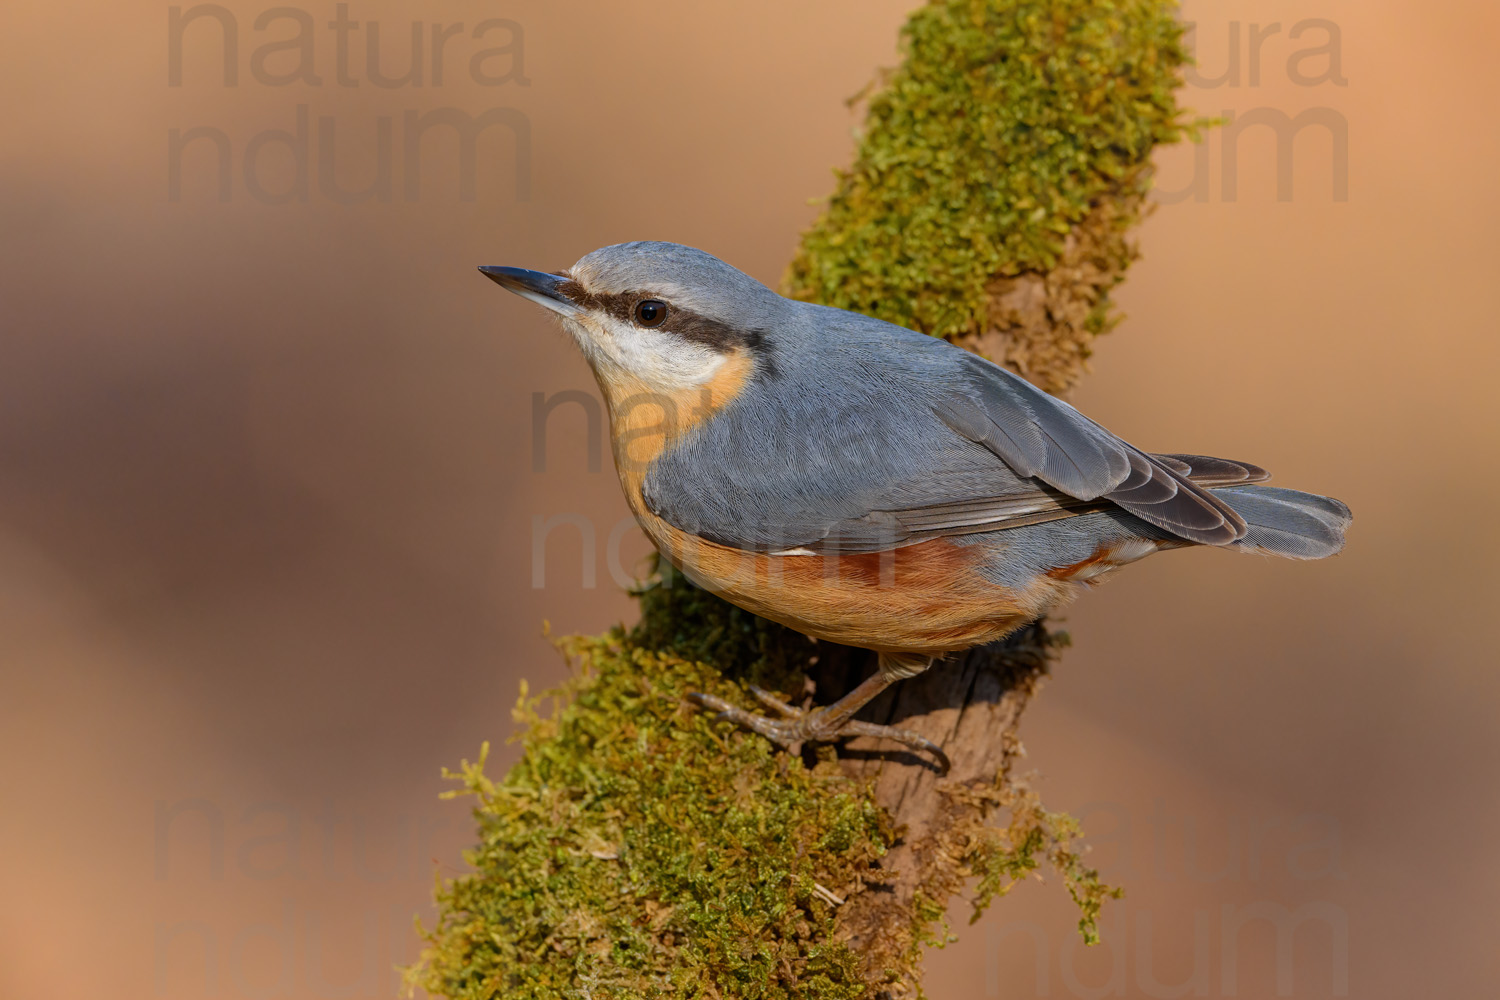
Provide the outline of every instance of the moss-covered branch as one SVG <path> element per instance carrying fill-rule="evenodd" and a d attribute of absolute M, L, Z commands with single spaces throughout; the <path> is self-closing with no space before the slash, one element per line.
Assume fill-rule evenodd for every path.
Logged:
<path fill-rule="evenodd" d="M 457 1000 L 499 997 L 675 997 L 850 998 L 913 992 L 923 943 L 942 940 L 947 900 L 971 883 L 976 915 L 1021 878 L 1043 866 L 1057 871 L 1081 908 L 1080 929 L 1091 938 L 1100 904 L 1113 893 L 1081 862 L 1075 823 L 1045 809 L 1013 768 L 1018 716 L 1065 639 L 1039 624 L 997 646 L 971 652 L 900 686 L 870 709 L 946 742 L 955 767 L 946 779 L 856 744 L 840 758 L 827 746 L 792 756 L 684 706 L 685 691 L 706 691 L 750 705 L 746 683 L 827 702 L 872 668 L 868 653 L 812 642 L 668 576 L 643 588 L 638 626 L 564 644 L 578 669 L 546 714 L 522 692 L 523 757 L 502 779 L 489 778 L 482 759 L 454 775 L 474 798 L 480 843 L 467 856 L 475 872 L 438 884 L 439 918 L 410 983 Z M 977 349 L 1056 392 L 1079 377 L 1093 339 L 1113 323 L 1109 294 L 1133 256 L 1125 233 L 1141 216 L 1153 147 L 1183 132 L 1174 95 L 1184 57 L 1173 6 L 1161 0 L 935 0 L 914 13 L 903 32 L 904 59 L 871 97 L 857 159 L 798 248 L 784 290 L 795 297 L 867 312 Z"/>
<path fill-rule="evenodd" d="M 1155 145 L 1176 141 L 1185 131 L 1175 96 L 1185 58 L 1174 4 L 1153 0 L 943 0 L 916 10 L 903 30 L 904 59 L 871 100 L 856 163 L 840 176 L 826 212 L 805 235 L 784 282 L 791 296 L 866 313 L 980 350 L 1055 392 L 1069 387 L 1082 372 L 1092 339 L 1115 323 L 1108 295 L 1134 256 L 1125 232 L 1139 220 L 1150 181 L 1150 155 Z"/>

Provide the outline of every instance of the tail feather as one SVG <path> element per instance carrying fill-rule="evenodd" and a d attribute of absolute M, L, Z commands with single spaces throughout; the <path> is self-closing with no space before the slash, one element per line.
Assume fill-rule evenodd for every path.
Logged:
<path fill-rule="evenodd" d="M 1248 531 L 1245 537 L 1231 546 L 1298 559 L 1316 559 L 1334 555 L 1343 548 L 1345 531 L 1352 520 L 1349 507 L 1335 499 L 1278 487 L 1247 485 L 1213 489 L 1213 493 L 1222 499 L 1247 522 Z"/>

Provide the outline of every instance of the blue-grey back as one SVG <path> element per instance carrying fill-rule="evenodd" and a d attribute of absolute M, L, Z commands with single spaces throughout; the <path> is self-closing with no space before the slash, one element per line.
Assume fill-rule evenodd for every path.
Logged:
<path fill-rule="evenodd" d="M 1234 509 L 1195 484 L 1170 462 L 1136 449 L 1075 410 L 1000 367 L 947 343 L 860 314 L 788 300 L 708 254 L 673 245 L 632 244 L 597 252 L 574 268 L 608 289 L 647 279 L 727 331 L 756 354 L 756 374 L 734 399 L 690 432 L 649 469 L 642 488 L 649 507 L 678 528 L 739 548 L 769 552 L 819 543 L 829 551 L 867 551 L 924 537 L 1012 525 L 1102 498 L 1186 541 L 1228 545 L 1244 537 L 1248 526 Z M 669 284 L 669 274 L 687 269 L 693 280 Z"/>
<path fill-rule="evenodd" d="M 738 397 L 655 463 L 644 481 L 647 503 L 674 525 L 734 547 L 765 551 L 802 546 L 821 540 L 837 526 L 849 545 L 866 549 L 881 538 L 890 541 L 894 526 L 870 514 L 1035 490 L 1036 481 L 1018 475 L 986 447 L 955 432 L 934 410 L 937 400 L 967 391 L 961 351 L 924 335 L 849 312 L 782 300 L 786 305 L 764 338 L 757 373 Z"/>

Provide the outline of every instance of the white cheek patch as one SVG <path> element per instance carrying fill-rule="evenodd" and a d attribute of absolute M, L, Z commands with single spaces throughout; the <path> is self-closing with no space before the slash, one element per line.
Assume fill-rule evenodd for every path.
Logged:
<path fill-rule="evenodd" d="M 728 360 L 727 356 L 706 346 L 689 342 L 668 332 L 640 328 L 630 323 L 594 314 L 567 318 L 564 324 L 594 365 L 606 372 L 610 369 L 632 376 L 649 386 L 664 390 L 675 390 L 700 386 L 711 380 Z"/>

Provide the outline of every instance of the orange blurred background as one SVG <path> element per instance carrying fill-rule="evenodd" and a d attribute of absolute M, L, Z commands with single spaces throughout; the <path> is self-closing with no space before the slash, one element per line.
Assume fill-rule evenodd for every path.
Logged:
<path fill-rule="evenodd" d="M 594 473 L 579 408 L 553 414 L 542 472 L 533 471 L 532 394 L 594 389 L 584 363 L 540 313 L 479 277 L 475 264 L 563 267 L 596 246 L 643 237 L 700 245 L 773 285 L 852 145 L 847 98 L 895 58 L 895 34 L 913 0 L 828 0 L 814 4 L 354 2 L 341 82 L 332 2 L 312 6 L 317 81 L 274 82 L 296 53 L 253 54 L 298 28 L 288 15 L 256 30 L 263 5 L 229 3 L 239 48 L 236 86 L 225 86 L 219 23 L 202 16 L 184 30 L 180 85 L 172 86 L 168 5 L 87 3 L 13 8 L 1 38 L 0 219 L 0 997 L 386 999 L 418 947 L 410 918 L 427 913 L 433 871 L 455 872 L 472 832 L 464 802 L 438 801 L 440 768 L 508 736 L 519 679 L 546 686 L 565 672 L 541 631 L 600 631 L 633 612 L 609 571 L 609 535 L 627 514 L 607 459 Z M 1129 889 L 1105 918 L 1105 945 L 1081 950 L 1061 885 L 1023 887 L 928 958 L 932 996 L 1458 997 L 1488 995 L 1498 975 L 1500 672 L 1495 669 L 1497 427 L 1494 295 L 1500 16 L 1493 5 L 1197 0 L 1187 5 L 1202 64 L 1184 100 L 1203 114 L 1312 116 L 1294 139 L 1265 126 L 1160 153 L 1163 205 L 1139 233 L 1144 254 L 1117 297 L 1130 318 L 1103 342 L 1076 404 L 1144 448 L 1238 456 L 1271 467 L 1280 483 L 1342 497 L 1357 514 L 1345 555 L 1309 565 L 1200 551 L 1150 560 L 1076 605 L 1066 621 L 1075 641 L 1022 730 L 1045 801 L 1083 817 L 1105 877 Z M 455 137 L 435 126 L 406 157 L 412 113 L 509 109 L 476 142 L 474 200 L 464 200 Z M 188 143 L 173 191 L 171 135 L 215 128 L 231 152 L 228 199 L 220 199 L 214 136 Z M 560 526 L 534 566 L 534 522 L 564 513 L 596 526 L 592 545 Z M 307 116 L 306 201 L 296 197 L 297 157 L 266 130 L 294 131 Z M 391 199 L 339 200 L 379 180 L 381 127 L 390 128 Z M 423 86 L 401 85 L 413 19 L 422 20 Z M 432 23 L 465 25 L 444 37 L 442 83 L 433 82 Z M 379 24 L 383 87 L 366 63 L 370 24 Z M 635 567 L 647 544 L 628 531 L 621 565 Z M 1291 160 L 1278 192 L 1278 140 Z"/>

